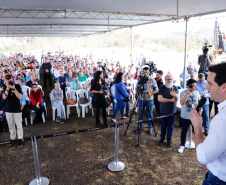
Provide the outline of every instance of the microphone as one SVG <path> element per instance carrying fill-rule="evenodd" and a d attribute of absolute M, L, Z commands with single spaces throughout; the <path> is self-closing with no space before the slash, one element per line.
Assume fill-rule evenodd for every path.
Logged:
<path fill-rule="evenodd" d="M 207 97 L 202 96 L 202 98 L 200 99 L 198 104 L 196 108 L 197 112 L 199 112 L 201 108 L 205 105 L 207 99 L 205 98 Z"/>

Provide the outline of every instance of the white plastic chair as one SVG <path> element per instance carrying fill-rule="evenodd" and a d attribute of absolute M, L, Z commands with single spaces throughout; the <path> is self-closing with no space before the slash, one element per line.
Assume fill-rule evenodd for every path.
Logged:
<path fill-rule="evenodd" d="M 29 101 L 29 97 L 31 89 L 30 87 L 26 86 L 21 86 L 21 88 L 24 95 L 25 93 L 26 100 Z"/>
<path fill-rule="evenodd" d="M 36 117 L 35 112 L 34 110 L 30 110 L 30 121 L 32 125 L 33 123 L 33 121 L 35 118 Z M 43 111 L 42 115 L 42 119 L 44 123 L 45 121 L 45 116 Z"/>
<path fill-rule="evenodd" d="M 77 99 L 79 103 L 79 104 L 82 108 L 82 117 L 85 118 L 85 112 L 88 113 L 88 106 L 92 111 L 92 115 L 94 116 L 92 104 L 92 98 L 90 98 L 88 93 L 85 89 L 81 89 L 77 91 Z M 88 99 L 88 103 L 82 104 L 79 102 L 79 97 L 86 97 Z"/>
<path fill-rule="evenodd" d="M 55 117 L 55 113 L 56 111 L 58 109 L 52 106 L 52 102 L 51 101 L 52 113 L 53 121 L 55 121 L 56 115 Z M 64 119 L 66 119 L 66 117 L 65 106 L 63 105 Z M 51 100 L 51 99 L 50 98 L 50 100 Z"/>
<path fill-rule="evenodd" d="M 94 77 L 90 77 L 85 80 L 88 81 L 90 83 L 93 78 Z"/>
<path fill-rule="evenodd" d="M 90 85 L 90 81 L 86 80 L 88 81 L 85 81 L 84 85 L 84 89 L 87 90 L 88 88 L 89 83 Z"/>
<path fill-rule="evenodd" d="M 79 106 L 78 101 L 76 102 L 77 98 L 78 97 L 73 96 L 71 93 L 70 87 L 66 87 L 65 91 L 66 89 L 65 95 L 66 93 L 66 100 L 70 99 L 68 97 L 69 94 L 71 98 L 72 96 L 72 99 L 74 99 L 76 103 L 75 104 L 73 105 L 67 105 L 67 118 L 69 118 L 70 110 L 71 107 L 76 107 L 77 113 L 79 118 L 80 116 L 80 110 Z"/>

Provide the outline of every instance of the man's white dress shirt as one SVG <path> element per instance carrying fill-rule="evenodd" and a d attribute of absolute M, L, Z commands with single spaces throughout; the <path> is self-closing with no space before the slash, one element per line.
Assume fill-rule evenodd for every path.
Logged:
<path fill-rule="evenodd" d="M 226 101 L 225 99 L 222 103 L 218 104 L 218 108 L 219 112 L 212 120 L 210 124 L 209 134 L 208 135 L 204 141 L 204 142 L 199 144 L 196 149 L 198 161 L 203 164 L 207 164 L 207 168 L 216 176 L 221 180 L 226 182 Z"/>

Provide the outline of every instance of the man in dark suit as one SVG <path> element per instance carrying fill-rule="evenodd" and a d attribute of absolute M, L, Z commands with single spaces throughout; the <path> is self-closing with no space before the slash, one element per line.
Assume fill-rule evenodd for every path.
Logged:
<path fill-rule="evenodd" d="M 52 87 L 52 82 L 51 77 L 52 79 L 51 74 L 51 66 L 52 68 L 51 63 L 48 62 L 47 58 L 45 58 L 45 62 L 46 63 L 42 64 L 42 66 L 44 77 L 44 87 L 46 87 L 46 82 L 48 78 L 50 87 Z"/>
<path fill-rule="evenodd" d="M 163 84 L 162 75 L 163 77 L 163 71 L 162 70 L 158 70 L 156 74 L 156 78 L 153 78 L 156 80 L 158 88 L 160 88 Z M 160 104 L 158 100 L 158 93 L 157 93 L 155 94 L 154 95 L 154 104 L 157 112 L 160 116 L 160 106 L 159 108 Z"/>

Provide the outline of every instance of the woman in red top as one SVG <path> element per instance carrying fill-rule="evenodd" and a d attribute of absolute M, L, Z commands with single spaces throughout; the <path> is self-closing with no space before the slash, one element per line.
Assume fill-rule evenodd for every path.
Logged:
<path fill-rule="evenodd" d="M 32 86 L 32 91 L 30 93 L 30 109 L 35 111 L 36 117 L 35 116 L 35 120 L 38 124 L 38 122 L 41 122 L 42 118 L 42 114 L 44 110 L 44 105 L 43 107 L 42 102 L 43 94 L 41 90 L 39 90 L 36 83 L 33 83 Z"/>
<path fill-rule="evenodd" d="M 138 78 L 140 75 L 140 69 L 138 67 L 136 70 L 136 73 L 134 77 L 135 80 L 138 80 Z"/>

